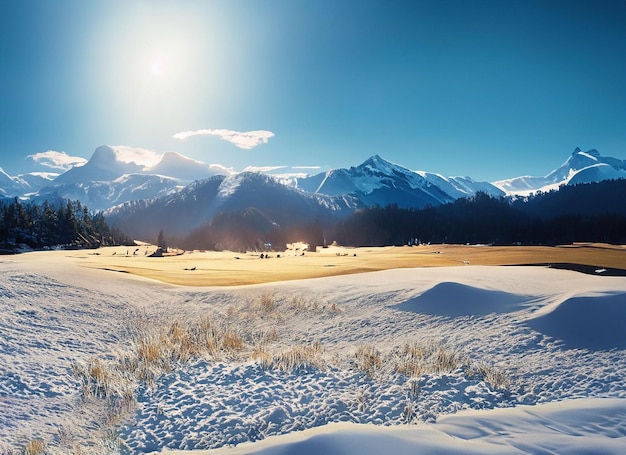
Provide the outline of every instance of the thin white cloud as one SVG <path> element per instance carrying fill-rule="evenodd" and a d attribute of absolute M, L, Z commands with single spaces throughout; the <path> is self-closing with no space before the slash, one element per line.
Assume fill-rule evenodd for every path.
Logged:
<path fill-rule="evenodd" d="M 232 175 L 236 173 L 234 169 L 231 167 L 226 167 L 222 165 L 216 164 L 209 164 L 208 166 L 209 170 L 217 175 Z"/>
<path fill-rule="evenodd" d="M 321 166 L 314 165 L 312 166 L 293 166 L 292 168 L 294 169 L 305 170 L 309 169 L 314 170 L 320 170 L 321 168 Z"/>
<path fill-rule="evenodd" d="M 57 170 L 66 171 L 76 166 L 81 166 L 87 162 L 86 158 L 71 156 L 63 152 L 49 150 L 44 152 L 40 152 L 32 155 L 28 155 L 27 158 L 33 161 L 37 164 Z"/>
<path fill-rule="evenodd" d="M 159 162 L 162 156 L 162 155 L 152 150 L 136 147 L 120 145 L 121 146 L 111 146 L 116 152 L 116 156 L 120 161 L 128 163 L 134 163 L 141 166 L 151 166 Z"/>
<path fill-rule="evenodd" d="M 241 172 L 249 172 L 266 173 L 270 173 L 276 170 L 283 169 L 287 168 L 287 166 L 248 166 Z"/>
<path fill-rule="evenodd" d="M 253 148 L 261 144 L 267 143 L 270 138 L 274 137 L 274 133 L 264 130 L 260 130 L 241 132 L 224 129 L 201 129 L 203 130 L 188 131 L 176 133 L 172 137 L 176 139 L 183 140 L 195 136 L 203 136 L 207 135 L 220 137 L 222 139 L 230 142 L 240 148 L 248 150 Z"/>

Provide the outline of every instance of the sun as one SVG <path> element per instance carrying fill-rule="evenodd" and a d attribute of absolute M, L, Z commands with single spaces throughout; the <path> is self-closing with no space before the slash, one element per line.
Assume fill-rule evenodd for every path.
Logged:
<path fill-rule="evenodd" d="M 168 61 L 167 56 L 161 53 L 157 53 L 152 56 L 149 62 L 149 71 L 151 76 L 156 77 L 160 77 L 164 75 L 167 69 L 167 65 Z"/>

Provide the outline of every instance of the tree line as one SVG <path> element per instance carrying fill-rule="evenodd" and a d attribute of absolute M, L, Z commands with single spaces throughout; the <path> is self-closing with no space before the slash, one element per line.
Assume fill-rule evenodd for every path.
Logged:
<path fill-rule="evenodd" d="M 0 248 L 6 252 L 11 252 L 23 246 L 35 249 L 40 249 L 57 246 L 67 248 L 91 248 L 109 245 L 129 244 L 130 240 L 118 229 L 110 227 L 101 213 L 92 213 L 78 201 L 70 201 L 60 202 L 56 204 L 47 202 L 23 201 L 16 198 L 7 200 L 0 200 Z"/>
<path fill-rule="evenodd" d="M 234 250 L 261 250 L 271 245 L 272 249 L 283 249 L 286 243 L 301 241 L 308 243 L 313 247 L 336 241 L 341 245 L 366 246 L 401 245 L 420 243 L 447 243 L 551 245 L 584 242 L 626 243 L 626 179 L 564 187 L 560 189 L 524 197 L 494 197 L 481 193 L 446 204 L 422 209 L 401 208 L 396 204 L 361 209 L 342 220 L 304 220 L 300 223 L 280 226 L 271 223 L 268 217 L 258 210 L 248 209 L 238 212 L 220 213 L 209 223 L 172 242 L 185 249 Z"/>
<path fill-rule="evenodd" d="M 400 245 L 411 243 L 468 243 L 546 245 L 566 244 L 576 242 L 602 242 L 620 244 L 626 243 L 626 179 L 567 187 L 522 198 L 494 197 L 481 193 L 443 205 L 419 210 L 400 208 L 396 205 L 366 208 L 358 211 L 331 229 L 333 237 L 342 245 L 367 246 Z"/>

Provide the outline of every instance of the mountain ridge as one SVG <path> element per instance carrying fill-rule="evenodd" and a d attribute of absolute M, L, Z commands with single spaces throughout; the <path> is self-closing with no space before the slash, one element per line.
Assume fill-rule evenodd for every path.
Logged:
<path fill-rule="evenodd" d="M 563 185 L 594 182 L 611 179 L 626 178 L 626 160 L 620 160 L 615 158 L 602 156 L 596 149 L 591 149 L 586 152 L 576 147 L 568 159 L 557 168 L 544 176 L 522 176 L 493 182 L 493 184 L 509 195 L 526 195 L 539 191 L 543 192 L 556 189 Z"/>
<path fill-rule="evenodd" d="M 426 172 L 417 172 L 383 159 L 380 155 L 374 155 L 359 165 L 348 168 L 333 169 L 323 173 L 300 179 L 295 180 L 295 186 L 309 192 L 334 196 L 345 194 L 354 194 L 366 205 L 386 205 L 390 200 L 404 207 L 421 208 L 430 205 L 437 205 L 450 202 L 461 197 L 470 196 L 478 191 L 482 191 L 494 196 L 504 195 L 503 191 L 486 182 L 474 182 L 470 177 L 458 178 L 446 178 L 438 174 Z"/>
<path fill-rule="evenodd" d="M 563 164 L 544 176 L 524 176 L 492 182 L 478 182 L 469 177 L 446 177 L 437 173 L 412 170 L 386 160 L 376 153 L 357 166 L 333 169 L 304 177 L 300 176 L 282 180 L 284 184 L 313 195 L 338 197 L 348 195 L 362 206 L 396 204 L 401 207 L 419 208 L 443 204 L 481 192 L 497 197 L 507 194 L 527 195 L 537 191 L 557 189 L 564 184 L 574 184 L 626 177 L 626 161 L 603 156 L 595 149 L 585 151 L 577 147 Z M 130 160 L 124 148 L 104 145 L 97 147 L 91 158 L 83 165 L 74 167 L 55 177 L 31 174 L 13 177 L 0 171 L 0 195 L 6 197 L 50 198 L 79 200 L 93 210 L 106 210 L 117 205 L 140 199 L 153 199 L 175 193 L 195 181 L 217 175 L 232 176 L 241 174 L 220 165 L 208 165 L 175 152 L 165 152 L 155 164 L 147 165 Z M 271 176 L 279 182 L 278 176 Z"/>

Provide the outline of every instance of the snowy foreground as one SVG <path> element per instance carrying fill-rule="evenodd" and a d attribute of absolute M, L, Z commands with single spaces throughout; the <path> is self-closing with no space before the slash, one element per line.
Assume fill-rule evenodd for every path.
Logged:
<path fill-rule="evenodd" d="M 463 267 L 396 270 L 235 288 L 197 288 L 169 286 L 119 273 L 81 268 L 72 262 L 33 261 L 12 257 L 0 262 L 0 453 L 16 450 L 41 437 L 50 452 L 82 451 L 135 453 L 206 450 L 210 453 L 309 454 L 454 453 L 626 453 L 626 279 L 535 267 Z M 229 322 L 238 330 L 272 335 L 261 345 L 274 353 L 295 346 L 315 346 L 315 362 L 291 369 L 262 364 L 258 357 L 194 356 L 149 383 L 136 383 L 137 404 L 129 407 L 130 413 L 106 414 L 102 399 L 86 399 L 71 366 L 92 358 L 110 360 L 129 348 L 133 324 L 160 324 L 164 321 L 195 321 L 205 316 Z M 413 376 L 392 371 L 388 365 L 406 345 L 441 347 L 470 363 L 446 372 L 428 370 Z M 366 372 L 355 359 L 358 348 L 368 347 L 383 360 Z M 468 364 L 482 366 L 496 376 L 469 374 Z"/>

